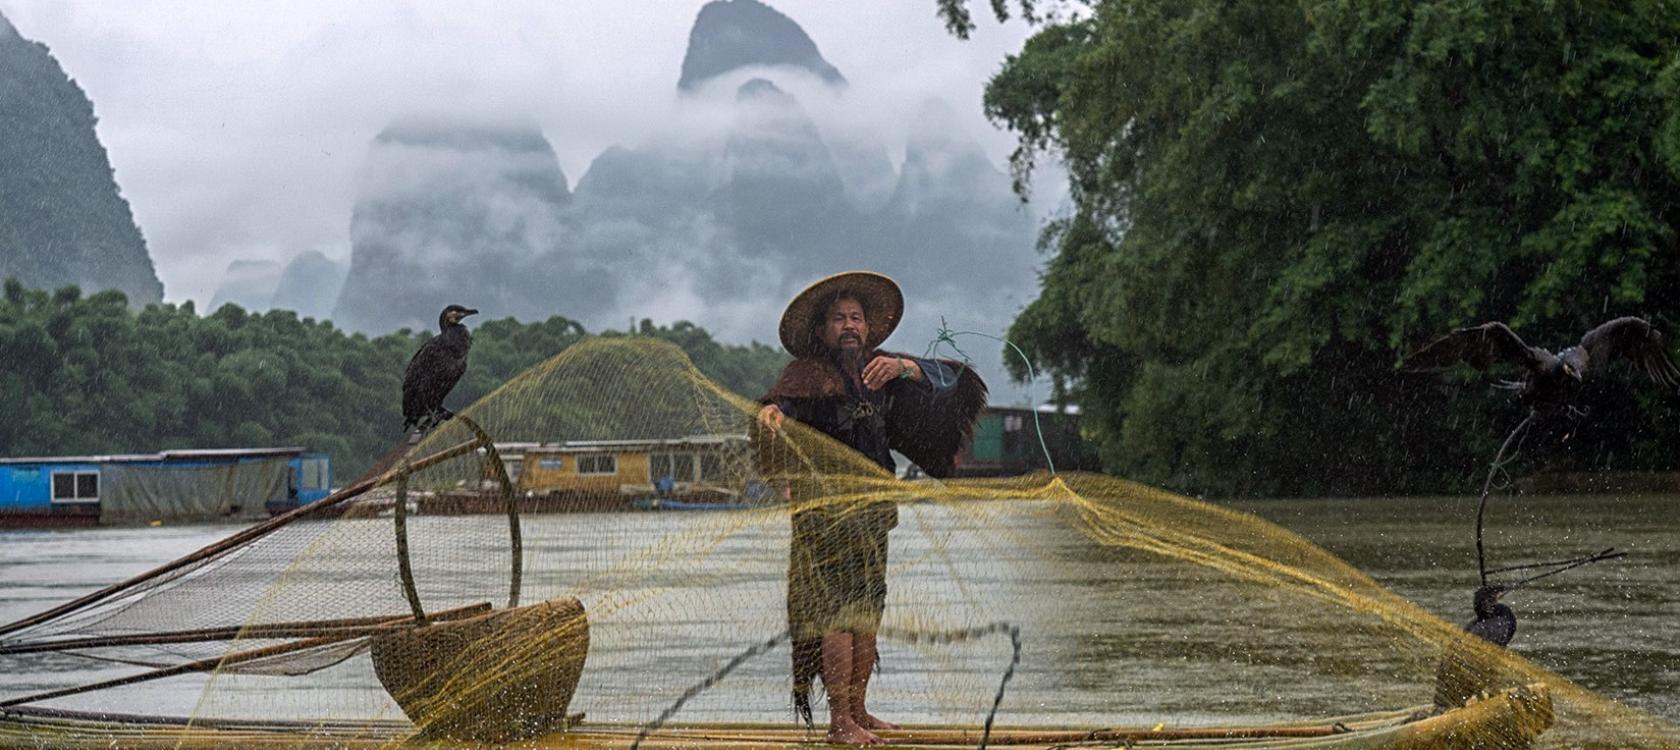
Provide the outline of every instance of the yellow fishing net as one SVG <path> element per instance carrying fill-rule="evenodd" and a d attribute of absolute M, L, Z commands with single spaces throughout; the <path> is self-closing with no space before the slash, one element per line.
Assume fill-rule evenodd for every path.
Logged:
<path fill-rule="evenodd" d="M 812 730 L 794 712 L 791 645 L 807 616 L 789 611 L 823 607 L 848 566 L 883 565 L 885 603 L 877 628 L 865 612 L 856 628 L 878 632 L 879 668 L 867 684 L 870 712 L 911 726 L 881 734 L 895 745 L 1278 747 L 1651 748 L 1680 746 L 1675 726 L 1604 699 L 1436 617 L 1295 534 L 1248 514 L 1109 477 L 1062 473 L 993 480 L 898 479 L 835 441 L 792 422 L 776 435 L 751 428 L 758 404 L 716 387 L 673 346 L 641 338 L 581 342 L 506 384 L 395 457 L 385 471 L 290 519 L 281 519 L 141 580 L 0 631 L 1 659 L 96 657 L 123 664 L 99 691 L 0 695 L 0 744 L 39 746 L 369 746 L 514 742 L 530 746 L 775 747 L 822 741 L 828 706 L 817 690 Z M 197 679 L 194 705 L 171 715 L 151 692 L 165 680 Z M 888 542 L 879 556 L 864 550 L 871 533 L 833 530 L 880 530 Z M 830 532 L 795 531 L 818 518 Z"/>

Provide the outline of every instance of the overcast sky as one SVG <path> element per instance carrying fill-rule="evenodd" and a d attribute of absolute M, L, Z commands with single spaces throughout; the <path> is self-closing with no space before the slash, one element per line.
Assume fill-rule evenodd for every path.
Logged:
<path fill-rule="evenodd" d="M 169 300 L 207 302 L 231 259 L 288 260 L 302 250 L 317 249 L 338 260 L 348 259 L 348 226 L 357 179 L 370 139 L 396 115 L 433 109 L 482 110 L 526 115 L 540 123 L 573 187 L 594 156 L 613 143 L 635 146 L 672 106 L 687 35 L 701 0 L 539 0 L 495 3 L 140 0 L 0 0 L 0 9 L 26 38 L 44 43 L 93 101 L 100 136 L 150 249 Z M 861 104 L 903 113 L 931 94 L 947 100 L 1000 166 L 1013 142 L 980 116 L 983 83 L 1029 34 L 1024 24 L 985 22 L 966 43 L 947 35 L 934 12 L 935 0 L 773 0 L 772 5 L 801 24 L 827 58 L 851 81 Z"/>
<path fill-rule="evenodd" d="M 286 261 L 308 249 L 347 262 L 351 211 L 370 142 L 393 118 L 412 113 L 476 113 L 536 121 L 552 144 L 572 188 L 597 154 L 614 144 L 636 147 L 669 125 L 689 30 L 703 0 L 574 0 L 359 2 L 300 0 L 0 0 L 0 9 L 24 37 L 44 44 L 93 102 L 101 138 L 171 301 L 208 302 L 232 259 Z M 857 108 L 851 124 L 878 123 L 893 159 L 901 158 L 907 117 L 933 96 L 953 107 L 959 124 L 1002 169 L 1014 139 L 985 122 L 980 103 L 984 83 L 1031 33 L 1024 23 L 995 23 L 982 0 L 973 3 L 980 29 L 967 42 L 950 37 L 935 13 L 935 0 L 769 0 L 769 4 L 798 22 L 852 85 L 840 106 Z M 751 330 L 708 319 L 703 308 L 684 315 L 725 338 L 774 342 L 775 309 Z M 985 325 L 996 335 L 1023 303 L 1020 289 L 994 298 Z M 1039 187 L 1034 213 L 1044 217 L 1060 186 Z M 980 357 L 1000 387 L 994 354 Z"/>

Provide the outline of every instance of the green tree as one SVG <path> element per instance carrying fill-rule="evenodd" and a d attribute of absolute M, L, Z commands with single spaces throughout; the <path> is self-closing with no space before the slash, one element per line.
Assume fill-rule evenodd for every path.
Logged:
<path fill-rule="evenodd" d="M 1460 487 L 1520 414 L 1467 377 L 1454 384 L 1395 373 L 1397 357 L 1435 333 L 1488 319 L 1507 320 L 1533 343 L 1559 347 L 1614 314 L 1652 315 L 1674 340 L 1673 300 L 1680 299 L 1675 200 L 1680 150 L 1680 7 L 1652 0 L 1491 3 L 1478 0 L 1227 2 L 1208 0 L 1106 0 L 1041 28 L 988 84 L 985 112 L 1020 138 L 1011 166 L 1023 178 L 1041 158 L 1059 159 L 1069 171 L 1072 214 L 1052 226 L 1041 296 L 1018 317 L 1011 332 L 1091 414 L 1088 423 L 1111 470 L 1184 489 L 1221 493 L 1360 493 Z M 1673 405 L 1645 387 L 1635 399 L 1630 379 L 1594 392 L 1587 436 L 1550 458 L 1575 466 L 1675 467 Z M 954 31 L 972 26 L 961 0 L 938 0 Z"/>
<path fill-rule="evenodd" d="M 400 389 L 406 363 L 428 335 L 405 330 L 374 338 L 346 334 L 328 322 L 302 318 L 284 309 L 254 315 L 230 304 L 201 319 L 192 305 L 153 304 L 135 312 L 120 292 L 103 292 L 85 297 L 73 286 L 50 292 L 28 289 L 15 279 L 6 280 L 0 300 L 0 402 L 0 456 L 138 452 L 163 449 L 298 445 L 332 454 L 340 481 L 357 476 L 401 440 Z M 468 371 L 449 400 L 458 407 L 472 402 L 529 368 L 588 336 L 582 325 L 558 316 L 534 324 L 508 319 L 486 321 L 476 329 Z M 763 392 L 787 359 L 765 345 L 720 345 L 701 327 L 683 321 L 668 327 L 644 323 L 642 333 L 672 341 L 685 350 L 701 371 L 731 388 L 751 396 Z"/>

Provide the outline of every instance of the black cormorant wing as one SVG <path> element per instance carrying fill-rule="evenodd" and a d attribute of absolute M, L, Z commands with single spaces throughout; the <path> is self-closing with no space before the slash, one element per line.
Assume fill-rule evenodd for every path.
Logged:
<path fill-rule="evenodd" d="M 1638 366 L 1652 381 L 1670 388 L 1680 387 L 1680 371 L 1670 357 L 1665 347 L 1662 334 L 1644 319 L 1629 316 L 1614 319 L 1591 330 L 1582 337 L 1580 346 L 1588 352 L 1588 368 L 1594 372 L 1611 360 L 1623 357 Z"/>
<path fill-rule="evenodd" d="M 1407 371 L 1429 371 L 1445 369 L 1461 362 L 1483 371 L 1494 364 L 1513 364 L 1535 372 L 1554 356 L 1545 350 L 1527 345 L 1517 334 L 1501 322 L 1489 322 L 1478 326 L 1461 328 L 1432 341 L 1405 358 L 1400 368 Z"/>
<path fill-rule="evenodd" d="M 952 475 L 957 456 L 971 438 L 976 420 L 987 403 L 987 386 L 972 368 L 955 362 L 939 360 L 958 374 L 958 381 L 951 391 L 938 396 L 921 386 L 908 383 L 891 385 L 892 403 L 886 417 L 889 447 L 902 453 L 931 477 L 944 478 Z"/>
<path fill-rule="evenodd" d="M 414 423 L 433 411 L 441 408 L 444 400 L 465 372 L 466 360 L 458 356 L 445 342 L 441 333 L 428 339 L 412 357 L 405 371 L 403 383 L 403 414 L 406 423 Z"/>

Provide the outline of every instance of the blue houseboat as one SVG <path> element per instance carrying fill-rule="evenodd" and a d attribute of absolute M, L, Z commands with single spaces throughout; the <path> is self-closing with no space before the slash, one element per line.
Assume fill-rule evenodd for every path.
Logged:
<path fill-rule="evenodd" d="M 326 497 L 332 480 L 328 455 L 299 448 L 175 450 L 152 454 L 11 458 L 0 458 L 0 527 L 197 521 L 219 519 L 249 520 L 283 512 Z"/>

